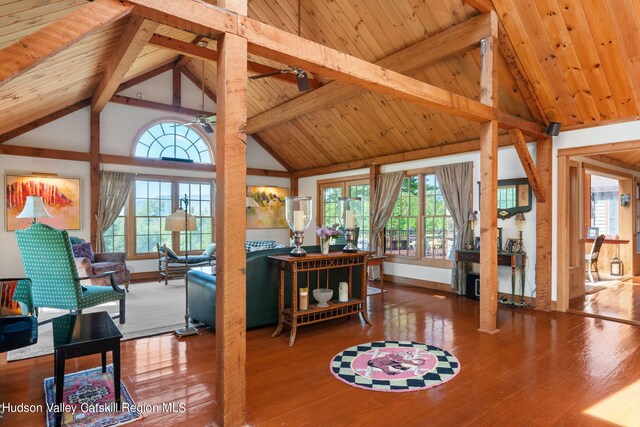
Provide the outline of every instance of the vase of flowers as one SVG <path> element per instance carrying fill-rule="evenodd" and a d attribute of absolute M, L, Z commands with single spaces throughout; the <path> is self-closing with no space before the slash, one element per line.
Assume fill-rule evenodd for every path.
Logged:
<path fill-rule="evenodd" d="M 320 240 L 322 252 L 325 255 L 329 253 L 329 249 L 330 243 L 333 238 L 338 235 L 343 234 L 343 231 L 338 229 L 339 224 L 335 224 L 331 226 L 324 225 L 316 228 L 316 233 Z"/>

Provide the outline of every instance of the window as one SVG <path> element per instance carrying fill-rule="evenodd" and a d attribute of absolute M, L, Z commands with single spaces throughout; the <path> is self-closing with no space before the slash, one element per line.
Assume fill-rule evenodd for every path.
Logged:
<path fill-rule="evenodd" d="M 399 257 L 406 260 L 414 259 L 429 264 L 433 262 L 440 266 L 443 261 L 449 262 L 455 235 L 455 229 L 452 216 L 446 207 L 440 186 L 435 174 L 429 171 L 404 177 L 399 197 L 385 229 L 385 239 L 384 248 L 385 254 L 394 257 Z"/>
<path fill-rule="evenodd" d="M 151 126 L 141 134 L 135 146 L 134 155 L 140 157 L 159 159 L 166 157 L 178 159 L 192 160 L 197 163 L 212 163 L 212 159 L 209 147 L 199 132 L 192 126 L 172 121 L 164 121 Z"/>
<path fill-rule="evenodd" d="M 189 203 L 188 209 L 189 213 L 196 217 L 197 230 L 190 232 L 190 236 L 189 249 L 204 249 L 212 240 L 212 230 L 213 226 L 212 221 L 212 184 L 181 182 L 179 185 L 179 196 L 184 197 L 185 193 L 188 197 Z M 185 251 L 185 232 L 180 232 L 180 250 Z"/>
<path fill-rule="evenodd" d="M 360 197 L 362 200 L 362 212 L 357 212 L 357 222 L 359 229 L 357 247 L 363 250 L 369 250 L 370 220 L 370 186 L 367 178 L 359 177 L 350 177 L 350 180 L 326 180 L 318 183 L 319 202 L 317 224 L 331 225 L 339 223 L 340 212 L 339 211 L 339 199 L 346 196 L 347 194 L 351 197 Z"/>
<path fill-rule="evenodd" d="M 595 174 L 587 174 L 587 178 L 589 191 L 590 211 L 589 226 L 598 228 L 598 234 L 604 234 L 609 237 L 616 237 L 620 234 L 619 229 L 619 180 L 617 179 Z"/>
<path fill-rule="evenodd" d="M 173 212 L 172 193 L 172 182 L 168 181 L 138 179 L 135 183 L 135 254 L 155 252 L 157 243 L 171 242 L 171 231 L 165 231 L 164 226 L 165 217 Z"/>
<path fill-rule="evenodd" d="M 105 252 L 126 252 L 126 224 L 125 207 L 123 207 L 117 218 L 115 220 L 111 227 L 110 227 L 103 233 L 105 242 L 105 246 L 104 248 Z"/>

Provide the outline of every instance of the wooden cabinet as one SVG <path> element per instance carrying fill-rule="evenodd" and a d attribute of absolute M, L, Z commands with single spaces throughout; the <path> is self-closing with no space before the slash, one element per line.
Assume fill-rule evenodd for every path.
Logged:
<path fill-rule="evenodd" d="M 359 251 L 355 253 L 331 252 L 327 255 L 316 253 L 309 253 L 304 257 L 293 257 L 288 255 L 270 256 L 277 263 L 280 270 L 279 293 L 279 320 L 277 328 L 271 337 L 279 336 L 285 324 L 290 325 L 291 329 L 289 341 L 289 346 L 293 346 L 298 326 L 306 325 L 359 313 L 367 324 L 371 324 L 366 313 L 366 298 L 367 286 L 366 277 L 367 257 L 371 252 Z M 338 302 L 337 280 L 331 281 L 331 271 L 335 269 L 347 269 L 348 298 L 347 302 Z M 312 290 L 319 287 L 330 287 L 334 289 L 334 294 L 327 307 L 320 307 L 310 302 L 315 301 L 312 295 Z M 309 302 L 308 309 L 304 310 L 299 309 L 298 295 L 300 287 L 309 287 Z M 353 297 L 353 273 L 354 267 L 360 267 L 360 288 L 359 297 Z M 305 283 L 299 283 L 299 273 L 307 273 Z M 290 304 L 285 306 L 285 294 L 288 290 L 290 294 Z M 311 272 L 315 272 L 316 282 L 311 284 L 309 278 Z M 288 281 L 292 286 L 286 286 Z"/>

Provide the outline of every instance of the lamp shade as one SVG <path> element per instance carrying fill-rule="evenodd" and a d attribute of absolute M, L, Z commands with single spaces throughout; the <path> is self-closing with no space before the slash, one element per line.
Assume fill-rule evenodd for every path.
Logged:
<path fill-rule="evenodd" d="M 519 225 L 520 231 L 522 231 L 524 227 L 524 223 L 526 222 L 525 216 L 523 212 L 520 212 L 516 214 L 515 218 L 515 222 Z"/>
<path fill-rule="evenodd" d="M 38 196 L 27 196 L 23 210 L 15 218 L 33 218 L 35 223 L 35 218 L 52 217 L 46 209 L 44 205 L 42 197 Z"/>
<path fill-rule="evenodd" d="M 197 230 L 196 218 L 192 215 L 181 209 L 178 209 L 173 213 L 169 215 L 165 218 L 165 231 L 192 231 Z"/>

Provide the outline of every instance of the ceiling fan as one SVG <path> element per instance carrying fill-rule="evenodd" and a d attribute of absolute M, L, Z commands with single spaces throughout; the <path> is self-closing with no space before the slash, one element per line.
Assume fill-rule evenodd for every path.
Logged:
<path fill-rule="evenodd" d="M 267 73 L 249 77 L 249 78 L 254 80 L 275 75 L 282 74 L 290 73 L 295 74 L 298 87 L 298 90 L 301 92 L 309 90 L 310 88 L 309 80 L 307 72 L 299 68 L 295 67 L 291 67 Z M 301 19 L 300 14 L 301 10 L 300 5 L 300 0 L 298 0 L 298 13 L 297 32 L 298 37 L 300 37 L 300 23 Z"/>
<path fill-rule="evenodd" d="M 207 116 L 204 111 L 204 101 L 205 97 L 204 80 L 204 59 L 202 62 L 201 87 L 201 113 L 195 115 L 191 122 L 174 125 L 174 127 L 182 126 L 195 125 L 200 125 L 206 133 L 213 133 L 214 131 L 211 125 L 216 124 L 217 116 L 215 115 Z"/>

